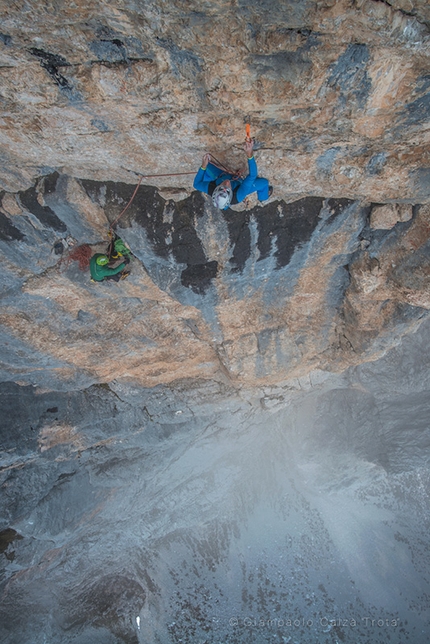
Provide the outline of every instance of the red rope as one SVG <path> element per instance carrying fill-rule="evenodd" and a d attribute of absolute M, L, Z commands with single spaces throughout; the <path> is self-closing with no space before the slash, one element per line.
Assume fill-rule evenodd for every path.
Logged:
<path fill-rule="evenodd" d="M 125 213 L 132 203 L 142 182 L 143 178 L 151 178 L 173 176 L 177 176 L 195 174 L 194 170 L 193 172 L 168 173 L 164 174 L 141 175 L 141 176 L 132 196 L 126 206 L 121 212 L 115 220 L 110 224 L 110 230 L 117 223 L 121 216 Z"/>
<path fill-rule="evenodd" d="M 232 171 L 223 164 L 218 159 L 217 160 L 211 152 L 210 156 L 211 162 L 214 161 L 213 165 L 217 166 L 220 169 L 227 173 L 232 175 L 233 179 L 241 176 L 241 172 L 239 171 Z"/>
<path fill-rule="evenodd" d="M 141 175 L 141 176 L 131 198 L 126 206 L 119 215 L 110 226 L 111 230 L 121 217 L 127 210 L 130 206 L 134 199 L 144 177 L 145 178 L 152 178 L 172 176 L 181 176 L 186 175 L 195 174 L 195 172 L 181 172 L 177 173 L 156 174 L 148 175 Z M 240 171 L 234 172 L 230 170 L 211 154 L 210 155 L 211 159 L 218 168 L 226 172 L 231 175 L 233 179 L 235 179 L 242 176 Z M 247 140 L 250 140 L 250 125 L 246 123 L 246 136 Z"/>
<path fill-rule="evenodd" d="M 113 227 L 117 222 L 120 218 L 126 211 L 128 209 L 132 202 L 144 177 L 143 175 L 142 175 L 135 189 L 131 198 L 126 206 L 121 212 L 117 218 L 111 223 L 110 228 L 112 229 Z"/>
<path fill-rule="evenodd" d="M 63 260 L 66 268 L 69 266 L 72 261 L 77 261 L 79 265 L 79 269 L 83 271 L 87 270 L 89 267 L 90 261 L 93 251 L 91 247 L 87 244 L 82 244 L 82 245 L 72 248 L 69 252 L 67 256 L 61 258 L 60 265 L 62 264 Z"/>
<path fill-rule="evenodd" d="M 132 203 L 142 182 L 143 178 L 152 178 L 174 176 L 182 176 L 186 175 L 195 174 L 194 170 L 193 172 L 189 172 L 167 173 L 163 174 L 141 175 L 141 176 L 132 196 L 127 204 L 115 220 L 111 223 L 110 228 L 112 230 L 114 226 L 122 216 L 128 209 Z M 233 179 L 241 176 L 240 171 L 233 172 L 225 166 L 211 154 L 211 158 L 219 168 L 232 175 Z"/>

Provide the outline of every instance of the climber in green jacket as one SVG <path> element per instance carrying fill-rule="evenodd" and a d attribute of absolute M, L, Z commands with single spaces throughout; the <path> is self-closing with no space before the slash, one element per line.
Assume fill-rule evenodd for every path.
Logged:
<path fill-rule="evenodd" d="M 108 256 L 105 254 L 97 253 L 91 257 L 90 264 L 90 268 L 91 276 L 94 281 L 99 282 L 106 280 L 111 280 L 118 281 L 127 277 L 130 273 L 124 270 L 129 261 L 128 257 L 124 257 L 122 262 L 118 266 L 114 267 L 108 265 L 116 262 L 110 262 Z"/>

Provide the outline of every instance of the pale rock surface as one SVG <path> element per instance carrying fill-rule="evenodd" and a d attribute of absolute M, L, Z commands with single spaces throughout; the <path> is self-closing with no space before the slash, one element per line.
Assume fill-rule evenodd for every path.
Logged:
<path fill-rule="evenodd" d="M 350 369 L 341 376 L 314 373 L 283 386 L 239 392 L 218 383 L 189 381 L 148 389 L 119 382 L 65 393 L 2 382 L 0 386 L 3 420 L 1 486 L 2 495 L 0 636 L 1 642 L 131 644 L 195 642 L 268 644 L 278 640 L 325 644 L 367 642 L 371 644 L 427 644 L 429 631 L 428 596 L 430 567 L 428 552 L 429 508 L 429 323 L 405 338 L 382 359 Z"/>
<path fill-rule="evenodd" d="M 77 177 L 134 182 L 136 173 L 161 174 L 196 170 L 203 153 L 208 149 L 234 169 L 240 165 L 245 120 L 249 121 L 261 151 L 259 156 L 260 172 L 270 178 L 279 196 L 313 195 L 369 199 L 374 202 L 397 201 L 423 202 L 429 200 L 429 10 L 426 1 L 384 2 L 373 0 L 322 2 L 292 0 L 288 2 L 226 1 L 213 0 L 209 3 L 150 0 L 146 3 L 92 0 L 70 3 L 33 0 L 18 0 L 12 3 L 3 2 L 0 65 L 3 111 L 1 133 L 2 156 L 1 186 L 11 192 L 31 186 L 37 176 L 55 170 Z M 167 177 L 156 185 L 191 186 L 191 178 Z"/>
<path fill-rule="evenodd" d="M 374 206 L 371 211 L 370 218 L 370 227 L 376 229 L 390 229 L 394 227 L 397 222 L 402 222 L 410 220 L 412 216 L 412 206 L 409 204 L 387 204 L 379 206 Z"/>
<path fill-rule="evenodd" d="M 2 280 L 0 286 L 0 640 L 6 644 L 176 644 L 183 642 L 206 644 L 340 644 L 427 644 L 430 630 L 429 491 L 430 310 L 429 5 L 425 0 L 253 1 L 103 0 L 0 0 L 2 15 L 0 34 L 0 249 Z M 235 170 L 243 166 L 245 122 L 251 123 L 259 171 L 275 187 L 271 200 L 221 212 L 191 184 L 206 150 Z M 105 253 L 111 225 L 131 249 L 130 277 L 120 283 L 94 283 L 71 257 L 82 246 Z M 123 216 L 143 173 L 147 173 Z"/>

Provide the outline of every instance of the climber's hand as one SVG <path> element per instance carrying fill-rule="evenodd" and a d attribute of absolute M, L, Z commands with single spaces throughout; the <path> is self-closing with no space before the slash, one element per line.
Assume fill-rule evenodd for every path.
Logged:
<path fill-rule="evenodd" d="M 202 168 L 205 169 L 210 161 L 210 157 L 211 157 L 210 153 L 206 153 L 203 158 L 202 163 Z"/>
<path fill-rule="evenodd" d="M 253 156 L 253 141 L 251 140 L 247 140 L 244 145 L 244 149 L 249 159 L 250 158 Z"/>

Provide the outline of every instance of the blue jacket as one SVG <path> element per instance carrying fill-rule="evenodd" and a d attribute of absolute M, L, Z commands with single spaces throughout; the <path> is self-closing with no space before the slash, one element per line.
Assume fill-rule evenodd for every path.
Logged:
<path fill-rule="evenodd" d="M 255 185 L 258 173 L 255 157 L 248 158 L 248 176 L 244 179 L 236 179 L 232 180 L 232 175 L 221 170 L 212 164 L 209 163 L 206 169 L 200 168 L 195 177 L 193 185 L 195 189 L 205 193 L 211 195 L 216 187 L 218 185 L 227 179 L 231 180 L 233 195 L 232 204 L 243 202 L 246 196 L 256 191 L 260 192 L 260 186 Z M 260 179 L 264 181 L 268 183 L 267 179 Z"/>

